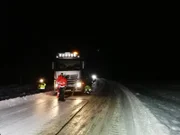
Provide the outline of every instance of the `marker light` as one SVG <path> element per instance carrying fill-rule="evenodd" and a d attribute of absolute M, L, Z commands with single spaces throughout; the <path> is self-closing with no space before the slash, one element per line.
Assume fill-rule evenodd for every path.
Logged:
<path fill-rule="evenodd" d="M 74 51 L 76 52 L 73 52 L 73 54 L 78 55 L 78 52 Z"/>
<path fill-rule="evenodd" d="M 78 52 L 72 52 L 74 53 L 66 52 L 64 53 L 60 53 L 55 57 L 58 58 L 76 58 L 74 57 L 80 58 L 80 55 L 79 57 Z"/>

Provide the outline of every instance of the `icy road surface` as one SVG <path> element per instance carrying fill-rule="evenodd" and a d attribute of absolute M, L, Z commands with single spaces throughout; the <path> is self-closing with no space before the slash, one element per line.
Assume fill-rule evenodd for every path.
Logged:
<path fill-rule="evenodd" d="M 149 109 L 145 107 L 141 101 L 137 99 L 135 95 L 134 95 L 125 87 L 117 83 L 108 81 L 101 79 L 96 83 L 94 95 L 90 98 L 87 104 L 62 128 L 55 135 L 170 135 L 169 129 L 158 121 L 150 111 Z M 53 131 L 56 131 L 56 128 L 53 127 L 57 125 L 57 123 L 40 133 L 43 134 L 53 134 Z"/>
<path fill-rule="evenodd" d="M 104 79 L 99 79 L 95 85 L 95 93 L 91 96 L 78 96 L 70 97 L 64 102 L 58 102 L 55 97 L 42 94 L 38 94 L 30 97 L 26 97 L 23 99 L 19 98 L 9 101 L 4 101 L 0 102 L 0 131 L 1 135 L 68 135 L 170 135 L 170 131 L 165 125 L 160 123 L 159 121 L 143 103 L 132 93 L 127 88 L 122 85 L 115 82 L 108 81 Z M 19 103 L 23 100 L 23 104 Z"/>
<path fill-rule="evenodd" d="M 76 100 L 68 100 L 65 102 L 58 102 L 56 97 L 50 96 L 43 94 L 39 94 L 35 96 L 34 97 L 30 96 L 25 97 L 24 99 L 16 98 L 16 100 L 11 99 L 11 101 L 1 101 L 4 102 L 3 104 L 8 103 L 7 105 L 13 104 L 12 105 L 12 107 L 8 107 L 3 106 L 1 102 L 0 103 L 0 134 L 3 135 L 35 135 L 45 127 L 49 125 L 53 122 L 60 119 L 62 124 L 56 125 L 60 127 L 60 126 L 65 124 L 66 122 L 65 118 L 66 119 L 68 119 L 73 115 L 82 107 L 87 103 L 87 100 L 78 99 Z M 16 101 L 22 101 L 23 104 L 21 104 Z"/>

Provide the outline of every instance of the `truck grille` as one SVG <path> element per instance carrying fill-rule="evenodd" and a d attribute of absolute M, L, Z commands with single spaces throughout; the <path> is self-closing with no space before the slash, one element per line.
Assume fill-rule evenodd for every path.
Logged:
<path fill-rule="evenodd" d="M 75 85 L 76 81 L 77 80 L 72 79 L 74 80 L 70 79 L 68 79 L 67 81 L 67 85 L 70 86 L 74 87 L 73 86 Z"/>
<path fill-rule="evenodd" d="M 68 79 L 71 80 L 76 80 L 78 78 L 78 74 L 73 74 L 75 75 L 69 75 Z"/>
<path fill-rule="evenodd" d="M 73 74 L 75 75 L 69 75 L 69 77 L 67 79 L 67 85 L 70 87 L 74 87 L 76 82 L 78 78 L 78 74 Z"/>

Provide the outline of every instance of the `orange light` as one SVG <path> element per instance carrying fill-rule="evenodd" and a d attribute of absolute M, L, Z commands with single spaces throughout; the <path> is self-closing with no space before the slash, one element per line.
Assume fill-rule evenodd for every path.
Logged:
<path fill-rule="evenodd" d="M 73 52 L 73 54 L 78 55 L 78 52 L 74 51 L 76 52 Z"/>

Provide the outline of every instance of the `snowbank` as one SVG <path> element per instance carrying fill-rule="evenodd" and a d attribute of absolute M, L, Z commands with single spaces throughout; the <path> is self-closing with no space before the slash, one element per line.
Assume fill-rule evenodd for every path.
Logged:
<path fill-rule="evenodd" d="M 144 106 L 142 102 L 132 93 L 125 87 L 124 86 L 119 84 L 119 88 L 124 92 L 121 94 L 124 94 L 124 98 L 122 101 L 126 105 L 124 106 L 125 112 L 125 118 L 126 118 L 132 122 L 129 122 L 125 121 L 128 128 L 129 126 L 130 123 L 131 125 L 131 129 L 132 129 L 129 133 L 129 134 L 140 135 L 169 135 L 170 133 L 169 129 L 164 125 L 159 122 L 156 118 L 150 111 L 146 106 Z M 117 93 L 119 92 L 117 89 Z"/>
<path fill-rule="evenodd" d="M 42 93 L 39 93 L 41 94 L 30 95 L 22 97 L 19 97 L 11 99 L 0 101 L 0 110 L 3 109 L 16 106 L 19 105 L 32 101 L 36 99 L 43 98 L 44 96 L 48 96 Z"/>
<path fill-rule="evenodd" d="M 3 100 L 17 97 L 22 96 L 33 94 L 38 93 L 38 89 L 37 91 L 36 86 L 30 85 L 25 85 L 21 86 L 17 85 L 8 85 L 10 86 L 0 87 L 0 101 Z"/>
<path fill-rule="evenodd" d="M 120 84 L 116 82 L 109 81 L 104 79 L 100 79 L 102 80 L 99 80 L 99 86 L 103 87 L 105 87 L 100 89 L 105 93 L 109 90 L 111 94 L 112 99 L 115 99 L 118 106 L 119 110 L 115 109 L 115 110 L 112 114 L 112 118 L 109 122 L 113 123 L 111 127 L 107 127 L 111 135 L 111 133 L 115 133 L 123 135 L 170 135 L 170 131 L 169 130 L 165 125 L 161 124 L 151 112 L 134 94 L 129 91 L 129 89 Z M 116 126 L 114 128 L 113 124 L 114 125 Z M 98 86 L 96 89 L 98 90 Z M 99 93 L 99 92 L 100 91 L 96 92 Z M 118 117 L 116 116 L 119 115 Z M 112 119 L 115 118 L 114 120 Z"/>
<path fill-rule="evenodd" d="M 180 92 L 177 90 L 175 90 L 169 86 L 164 88 L 156 87 L 155 86 L 153 87 L 146 86 L 146 87 L 141 85 L 137 88 L 133 88 L 137 91 L 139 90 L 137 89 L 143 89 L 143 91 L 149 91 L 145 93 L 140 92 L 140 94 L 136 96 L 143 102 L 145 106 L 149 108 L 150 110 L 159 121 L 167 127 L 170 131 L 170 135 L 179 135 L 180 133 Z M 175 87 L 179 88 L 179 85 Z M 174 87 L 173 85 L 172 87 Z"/>

